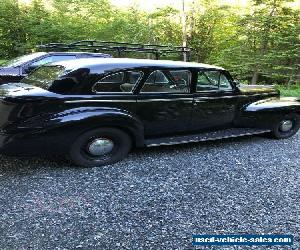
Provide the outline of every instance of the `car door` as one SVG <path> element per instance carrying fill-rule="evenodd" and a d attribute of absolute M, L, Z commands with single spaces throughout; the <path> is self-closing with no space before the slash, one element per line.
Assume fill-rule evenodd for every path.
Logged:
<path fill-rule="evenodd" d="M 181 132 L 185 132 L 188 127 L 193 106 L 192 107 L 193 96 L 190 92 L 191 78 L 192 75 L 190 70 L 186 69 L 174 69 L 171 68 L 167 69 L 154 70 L 148 73 L 148 77 L 141 88 L 137 97 L 137 114 L 144 124 L 145 137 L 160 136 Z"/>
<path fill-rule="evenodd" d="M 235 89 L 230 81 L 227 77 L 225 73 L 219 70 L 214 70 L 202 69 L 197 71 L 197 76 L 196 89 L 194 94 L 192 118 L 190 126 L 190 130 L 199 131 L 204 131 L 220 129 L 232 126 L 233 121 L 235 117 L 236 108 L 237 102 Z"/>

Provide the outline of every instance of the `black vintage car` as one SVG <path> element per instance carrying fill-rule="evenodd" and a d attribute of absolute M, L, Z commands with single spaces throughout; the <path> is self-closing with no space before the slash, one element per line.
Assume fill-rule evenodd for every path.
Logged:
<path fill-rule="evenodd" d="M 133 59 L 81 59 L 59 62 L 40 67 L 20 82 L 0 86 L 1 103 L 0 108 L 0 147 L 2 153 L 15 155 L 26 154 L 32 155 L 45 153 L 67 155 L 76 165 L 87 166 L 99 166 L 116 162 L 124 158 L 133 147 L 167 145 L 210 140 L 256 134 L 265 134 L 277 138 L 288 138 L 298 131 L 300 124 L 300 100 L 296 98 L 281 98 L 277 90 L 268 86 L 239 86 L 225 69 L 214 66 L 195 63 Z"/>
<path fill-rule="evenodd" d="M 48 63 L 66 60 L 72 60 L 80 58 L 86 58 L 103 57 L 107 58 L 112 56 L 108 54 L 99 53 L 79 52 L 37 52 L 35 53 L 27 54 L 8 61 L 0 65 L 0 84 L 11 82 L 18 82 L 26 76 L 33 70 L 38 67 L 44 65 Z"/>

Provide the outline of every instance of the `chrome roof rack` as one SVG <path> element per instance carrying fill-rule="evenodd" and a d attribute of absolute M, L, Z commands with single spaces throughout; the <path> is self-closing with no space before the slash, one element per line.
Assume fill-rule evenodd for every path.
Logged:
<path fill-rule="evenodd" d="M 182 55 L 182 58 L 187 58 L 187 61 L 189 61 L 190 55 L 192 49 L 188 47 L 176 46 L 162 45 L 146 44 L 136 43 L 118 42 L 106 41 L 86 40 L 83 40 L 70 43 L 51 43 L 37 46 L 40 50 L 53 51 L 82 51 L 98 53 L 103 52 L 116 52 L 118 57 L 122 57 L 126 53 L 136 52 L 139 53 L 145 53 L 154 55 L 155 59 L 159 60 L 161 56 L 169 54 L 177 54 Z"/>

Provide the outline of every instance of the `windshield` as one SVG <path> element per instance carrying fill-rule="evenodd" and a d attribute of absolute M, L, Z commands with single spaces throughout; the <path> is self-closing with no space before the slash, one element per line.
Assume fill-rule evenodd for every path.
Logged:
<path fill-rule="evenodd" d="M 64 67 L 60 66 L 43 66 L 34 71 L 22 80 L 20 81 L 23 83 L 31 85 L 47 90 L 50 88 L 54 80 L 58 79 L 63 73 L 65 71 Z"/>
<path fill-rule="evenodd" d="M 7 67 L 15 67 L 19 66 L 24 63 L 35 59 L 46 54 L 47 53 L 41 52 L 36 52 L 38 53 L 34 53 L 26 55 L 13 59 L 1 64 L 2 66 Z"/>

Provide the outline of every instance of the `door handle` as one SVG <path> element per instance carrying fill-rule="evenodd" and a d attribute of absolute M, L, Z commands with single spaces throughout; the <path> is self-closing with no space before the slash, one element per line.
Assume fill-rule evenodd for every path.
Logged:
<path fill-rule="evenodd" d="M 187 104 L 191 104 L 195 101 L 191 100 L 186 100 L 188 101 L 184 101 L 183 103 Z"/>
<path fill-rule="evenodd" d="M 199 103 L 204 102 L 201 100 L 188 100 L 183 102 L 186 104 L 190 104 L 197 105 Z"/>
<path fill-rule="evenodd" d="M 193 105 L 198 105 L 198 103 L 202 103 L 204 101 L 202 100 L 194 100 L 193 103 Z"/>

